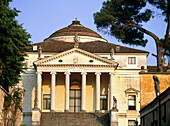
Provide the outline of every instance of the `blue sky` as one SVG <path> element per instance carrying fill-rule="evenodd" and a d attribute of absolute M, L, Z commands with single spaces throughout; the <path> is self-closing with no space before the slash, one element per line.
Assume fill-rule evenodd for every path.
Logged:
<path fill-rule="evenodd" d="M 101 10 L 102 4 L 104 0 L 47 0 L 13 0 L 13 2 L 9 4 L 12 9 L 14 7 L 21 11 L 16 19 L 20 22 L 18 23 L 22 24 L 23 22 L 23 27 L 33 36 L 30 40 L 34 43 L 41 42 L 51 34 L 56 31 L 71 24 L 71 23 L 75 18 L 79 18 L 78 19 L 82 25 L 91 29 L 99 33 L 102 37 L 106 39 L 111 43 L 112 43 L 129 47 L 144 50 L 150 52 L 147 63 L 149 65 L 156 65 L 156 58 L 151 55 L 153 53 L 157 54 L 156 53 L 156 46 L 154 41 L 150 36 L 146 35 L 145 34 L 145 38 L 149 40 L 148 41 L 147 45 L 145 48 L 138 46 L 131 46 L 124 44 L 123 44 L 113 37 L 107 34 L 103 34 L 102 32 L 97 31 L 96 24 L 95 26 L 94 21 L 93 14 Z M 155 34 L 160 38 L 163 38 L 166 30 L 166 23 L 162 20 L 164 20 L 162 16 L 158 16 L 147 23 L 143 25 L 143 27 L 151 31 Z"/>

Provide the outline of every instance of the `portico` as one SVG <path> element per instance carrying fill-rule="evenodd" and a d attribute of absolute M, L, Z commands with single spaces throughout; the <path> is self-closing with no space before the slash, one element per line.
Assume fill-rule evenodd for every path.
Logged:
<path fill-rule="evenodd" d="M 114 72 L 118 64 L 114 61 L 103 58 L 85 51 L 78 48 L 74 48 L 67 51 L 53 56 L 35 61 L 34 65 L 37 70 L 37 95 L 38 107 L 42 110 L 47 109 L 51 111 L 63 111 L 68 112 L 73 110 L 77 112 L 81 111 L 84 112 L 88 111 L 95 112 L 93 111 L 100 112 L 100 110 L 110 110 L 113 104 Z M 71 89 L 79 89 L 78 93 L 74 95 L 74 91 L 70 92 Z M 61 104 L 61 100 L 57 101 L 61 94 L 64 100 Z M 100 99 L 102 94 L 102 97 L 105 99 Z M 100 107 L 100 104 L 105 107 Z"/>
<path fill-rule="evenodd" d="M 50 107 L 50 111 L 53 111 L 58 110 L 55 105 L 56 104 L 55 99 L 57 99 L 56 94 L 55 95 L 56 91 L 55 89 L 58 87 L 59 83 L 56 83 L 58 77 L 56 76 L 65 76 L 61 78 L 65 80 L 63 80 L 65 85 L 64 84 L 65 92 L 64 90 L 65 97 L 64 106 L 64 110 L 65 112 L 69 112 L 70 110 L 70 90 L 73 89 L 80 89 L 81 95 L 81 102 L 79 103 L 81 107 L 80 110 L 80 111 L 85 112 L 91 110 L 86 106 L 86 102 L 90 97 L 96 102 L 92 102 L 95 107 L 92 107 L 93 110 L 92 111 L 100 112 L 101 108 L 100 110 L 100 95 L 101 95 L 103 91 L 107 97 L 107 109 L 108 111 L 111 107 L 112 109 L 113 101 L 113 97 L 114 79 L 114 68 L 112 68 L 113 70 L 107 71 L 109 70 L 98 70 L 96 71 L 91 69 L 81 68 L 76 67 L 74 68 L 67 68 L 67 71 L 62 71 L 52 70 L 51 73 L 48 69 L 48 71 L 39 70 L 37 73 L 37 96 L 38 106 L 43 112 L 43 107 L 42 107 L 44 103 L 42 101 L 44 92 L 43 92 L 42 88 L 44 84 L 43 82 L 44 76 L 48 75 L 50 82 L 49 86 L 50 88 L 50 92 L 49 92 L 51 99 Z M 89 94 L 90 88 L 86 89 L 87 83 L 87 82 L 89 83 L 94 80 L 96 80 L 95 81 L 92 87 L 93 96 L 87 96 L 88 92 Z M 76 77 L 74 76 L 81 76 L 81 78 L 78 77 L 80 81 L 80 85 L 73 84 L 75 80 L 73 78 L 71 82 L 71 77 L 74 78 Z M 105 78 L 109 78 L 110 82 L 107 80 L 104 81 L 107 83 L 102 83 L 104 82 L 103 80 L 101 84 L 101 79 L 104 80 Z M 92 76 L 93 75 L 94 77 L 91 81 L 89 77 Z M 75 88 L 75 86 L 79 86 L 79 88 Z M 87 80 L 87 75 L 88 77 L 88 81 Z M 86 100 L 86 96 L 88 97 Z M 109 83 L 106 82 L 108 81 Z M 101 77 L 102 75 L 102 79 Z M 101 88 L 102 86 L 102 90 Z"/>

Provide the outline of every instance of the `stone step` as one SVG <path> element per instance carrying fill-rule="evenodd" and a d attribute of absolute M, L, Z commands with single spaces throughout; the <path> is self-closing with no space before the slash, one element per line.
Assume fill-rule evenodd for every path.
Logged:
<path fill-rule="evenodd" d="M 109 114 L 107 113 L 80 113 L 64 112 L 42 112 L 41 114 L 41 118 L 40 122 L 41 126 L 109 126 Z"/>

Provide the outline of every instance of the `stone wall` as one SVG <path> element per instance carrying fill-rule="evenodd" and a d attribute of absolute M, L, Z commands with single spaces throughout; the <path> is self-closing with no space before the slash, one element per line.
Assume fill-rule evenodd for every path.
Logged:
<path fill-rule="evenodd" d="M 2 110 L 3 110 L 4 96 L 6 95 L 4 91 L 3 92 L 1 85 L 0 88 L 0 126 L 4 125 L 3 124 Z"/>
<path fill-rule="evenodd" d="M 152 101 L 153 101 L 153 100 L 156 96 L 154 85 L 154 83 L 153 76 L 157 76 L 159 78 L 160 84 L 160 93 L 161 93 L 167 89 L 170 85 L 170 73 L 141 73 L 140 76 L 141 81 L 140 85 L 141 91 L 141 99 L 140 103 L 141 109 L 143 108 Z"/>
<path fill-rule="evenodd" d="M 1 86 L 0 87 L 0 126 L 4 126 L 4 117 L 3 112 L 4 98 L 5 96 L 9 95 L 7 91 Z M 22 114 L 21 110 L 18 110 L 16 115 L 15 122 L 15 126 L 19 126 L 21 123 L 21 118 Z M 12 113 L 9 109 L 9 113 L 7 115 L 7 125 L 10 125 L 11 123 L 11 121 L 10 120 L 15 118 L 12 117 Z"/>

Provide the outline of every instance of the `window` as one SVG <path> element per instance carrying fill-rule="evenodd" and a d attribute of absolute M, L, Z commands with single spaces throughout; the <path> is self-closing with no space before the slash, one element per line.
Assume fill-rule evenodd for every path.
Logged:
<path fill-rule="evenodd" d="M 37 50 L 37 45 L 34 45 L 33 48 L 33 50 Z"/>
<path fill-rule="evenodd" d="M 129 95 L 128 98 L 128 109 L 131 110 L 136 110 L 136 95 Z"/>
<path fill-rule="evenodd" d="M 128 64 L 136 64 L 136 57 L 128 57 Z"/>
<path fill-rule="evenodd" d="M 93 60 L 89 60 L 90 63 L 93 63 Z"/>
<path fill-rule="evenodd" d="M 50 109 L 51 105 L 51 95 L 49 94 L 44 94 L 43 97 L 43 109 Z"/>
<path fill-rule="evenodd" d="M 100 110 L 107 110 L 107 95 L 101 95 L 100 98 Z"/>
<path fill-rule="evenodd" d="M 60 63 L 64 61 L 60 59 L 58 62 L 60 62 Z"/>
<path fill-rule="evenodd" d="M 135 120 L 128 120 L 128 126 L 135 126 Z"/>

